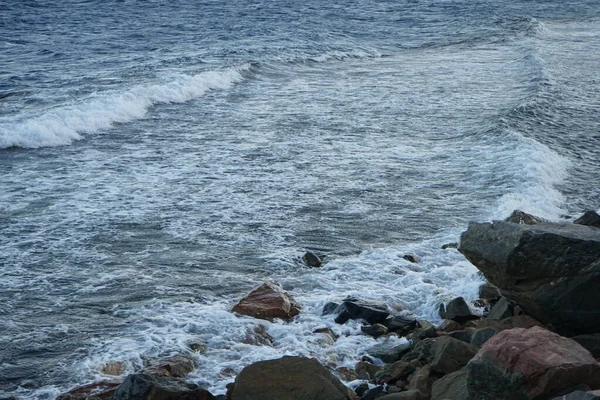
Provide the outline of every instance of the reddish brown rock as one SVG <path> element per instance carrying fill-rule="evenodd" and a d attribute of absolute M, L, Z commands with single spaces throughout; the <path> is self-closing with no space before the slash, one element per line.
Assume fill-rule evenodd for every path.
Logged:
<path fill-rule="evenodd" d="M 260 286 L 253 290 L 244 298 L 239 301 L 232 309 L 233 312 L 254 317 L 260 319 L 271 320 L 278 318 L 285 320 L 289 320 L 300 313 L 301 306 L 288 294 L 277 285 L 269 282 L 265 282 Z"/>
<path fill-rule="evenodd" d="M 468 365 L 468 390 L 471 397 L 481 399 L 520 398 L 545 399 L 561 391 L 582 383 L 589 385 L 593 389 L 600 389 L 600 365 L 594 359 L 591 354 L 576 342 L 537 326 L 529 329 L 516 328 L 502 331 L 487 341 Z"/>

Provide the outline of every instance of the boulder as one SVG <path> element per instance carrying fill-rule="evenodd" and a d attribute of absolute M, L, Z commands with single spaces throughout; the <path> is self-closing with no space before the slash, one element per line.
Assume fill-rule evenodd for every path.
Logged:
<path fill-rule="evenodd" d="M 595 333 L 597 334 L 581 335 L 570 338 L 575 341 L 590 352 L 594 358 L 599 359 L 600 357 L 600 333 Z"/>
<path fill-rule="evenodd" d="M 572 223 L 577 224 L 589 226 L 600 228 L 600 215 L 594 211 L 586 211 L 580 218 L 577 219 Z"/>
<path fill-rule="evenodd" d="M 437 331 L 434 325 L 429 322 L 424 320 L 420 320 L 419 323 L 420 327 L 413 332 L 409 337 L 409 338 L 415 347 L 421 340 L 428 338 L 432 338 L 437 337 Z"/>
<path fill-rule="evenodd" d="M 387 319 L 382 323 L 392 332 L 395 332 L 403 336 L 411 332 L 420 326 L 419 322 L 415 319 L 398 315 L 387 317 Z"/>
<path fill-rule="evenodd" d="M 410 363 L 402 361 L 398 361 L 391 364 L 387 365 L 380 369 L 375 375 L 375 382 L 378 384 L 392 384 L 401 379 L 405 378 L 409 375 L 415 371 L 415 366 Z"/>
<path fill-rule="evenodd" d="M 392 363 L 398 360 L 406 353 L 410 350 L 410 343 L 407 342 L 399 344 L 395 341 L 387 341 L 373 346 L 366 351 L 370 355 L 379 359 L 385 363 Z"/>
<path fill-rule="evenodd" d="M 454 331 L 447 334 L 448 337 L 451 337 L 460 341 L 470 344 L 471 340 L 471 335 L 468 331 L 464 330 L 460 330 L 458 331 Z M 470 328 L 468 329 L 472 329 L 474 328 Z"/>
<path fill-rule="evenodd" d="M 427 365 L 417 369 L 409 378 L 409 383 L 407 387 L 408 390 L 417 390 L 423 394 L 427 397 L 430 397 L 433 383 L 438 379 L 432 371 L 429 365 Z"/>
<path fill-rule="evenodd" d="M 499 221 L 491 223 L 470 223 L 467 231 L 462 234 L 459 250 L 465 255 L 467 259 L 483 272 L 488 281 L 499 287 L 506 297 L 517 302 L 525 312 L 543 323 L 550 323 L 557 329 L 564 331 L 572 330 L 576 334 L 582 334 L 600 332 L 600 282 L 600 229 L 581 225 L 548 223 L 533 225 L 516 224 Z"/>
<path fill-rule="evenodd" d="M 215 400 L 214 396 L 204 389 L 200 388 L 196 385 L 190 384 L 180 379 L 173 378 L 157 377 L 142 373 L 129 375 L 121 385 L 117 389 L 111 400 Z"/>
<path fill-rule="evenodd" d="M 487 327 L 485 328 L 477 329 L 472 336 L 470 343 L 475 346 L 480 347 L 488 340 L 499 332 L 499 330 L 492 327 Z"/>
<path fill-rule="evenodd" d="M 504 319 L 499 322 L 499 327 L 501 330 L 508 329 L 517 328 L 521 328 L 528 329 L 534 327 L 534 326 L 543 327 L 541 323 L 533 318 L 527 315 L 520 315 L 516 316 L 510 317 Z"/>
<path fill-rule="evenodd" d="M 355 369 L 356 374 L 358 379 L 367 380 L 371 380 L 375 378 L 375 374 L 382 368 L 374 364 L 365 361 L 361 361 L 356 364 Z"/>
<path fill-rule="evenodd" d="M 318 256 L 314 253 L 310 251 L 307 251 L 303 256 L 302 258 L 305 263 L 309 266 L 315 268 L 321 267 L 322 266 L 322 262 L 319 256 Z"/>
<path fill-rule="evenodd" d="M 111 398 L 119 386 L 120 382 L 108 381 L 103 381 L 77 387 L 64 394 L 59 395 L 55 400 L 103 400 Z"/>
<path fill-rule="evenodd" d="M 516 328 L 502 331 L 487 341 L 467 366 L 468 376 L 467 383 L 469 394 L 472 398 L 484 400 L 493 399 L 545 399 L 577 384 L 584 383 L 595 389 L 600 388 L 600 366 L 588 352 L 576 342 L 539 327 L 535 327 L 528 329 Z"/>
<path fill-rule="evenodd" d="M 487 319 L 500 320 L 514 316 L 514 304 L 509 300 L 505 297 L 502 297 L 492 308 L 487 316 Z"/>
<path fill-rule="evenodd" d="M 537 217 L 519 210 L 514 210 L 512 214 L 507 218 L 504 221 L 511 223 L 532 225 L 549 222 L 549 221 L 539 217 Z"/>
<path fill-rule="evenodd" d="M 331 303 L 326 304 L 323 311 L 323 315 L 330 314 L 338 314 L 334 321 L 337 323 L 342 324 L 346 322 L 350 319 L 361 319 L 370 324 L 383 323 L 389 315 L 388 308 L 386 304 L 379 302 L 361 300 L 350 296 L 343 300 L 341 304 Z"/>
<path fill-rule="evenodd" d="M 435 344 L 435 343 L 441 339 L 441 337 L 434 338 L 426 338 L 420 341 L 416 344 L 412 350 L 402 356 L 401 359 L 404 361 L 414 363 L 415 365 L 422 366 L 430 363 L 433 357 L 432 348 Z"/>
<path fill-rule="evenodd" d="M 232 309 L 233 312 L 254 317 L 259 319 L 272 320 L 278 318 L 285 320 L 289 320 L 300 313 L 301 306 L 288 294 L 277 285 L 269 282 L 265 282 L 251 292 L 237 303 Z"/>
<path fill-rule="evenodd" d="M 385 387 L 382 385 L 370 389 L 368 390 L 361 396 L 361 400 L 373 400 L 378 399 L 386 395 L 385 391 L 384 393 Z"/>
<path fill-rule="evenodd" d="M 467 321 L 472 319 L 476 319 L 479 317 L 472 313 L 468 305 L 463 297 L 458 297 L 450 301 L 445 307 L 444 304 L 440 304 L 439 310 L 439 314 L 441 318 L 446 319 L 450 319 L 462 324 Z"/>
<path fill-rule="evenodd" d="M 311 358 L 286 356 L 279 359 L 263 361 L 252 364 L 243 369 L 237 377 L 230 400 L 334 400 L 357 399 L 355 393 L 349 389 L 316 360 Z"/>
<path fill-rule="evenodd" d="M 461 324 L 460 324 L 455 321 L 447 319 L 446 319 L 442 321 L 442 322 L 438 327 L 437 329 L 444 332 L 450 332 L 457 331 L 462 329 Z"/>
<path fill-rule="evenodd" d="M 431 349 L 432 357 L 430 365 L 432 371 L 444 374 L 448 374 L 456 371 L 465 366 L 478 351 L 476 347 L 459 340 L 452 337 L 447 336 L 445 337 L 440 337 L 433 345 Z"/>
<path fill-rule="evenodd" d="M 499 288 L 495 286 L 490 283 L 485 283 L 479 287 L 479 296 L 481 299 L 490 300 L 494 300 L 499 298 L 502 296 Z"/>
<path fill-rule="evenodd" d="M 460 370 L 449 374 L 435 381 L 432 387 L 431 400 L 469 400 L 467 388 L 467 372 L 464 368 Z M 498 398 L 495 400 L 499 400 L 502 398 Z"/>

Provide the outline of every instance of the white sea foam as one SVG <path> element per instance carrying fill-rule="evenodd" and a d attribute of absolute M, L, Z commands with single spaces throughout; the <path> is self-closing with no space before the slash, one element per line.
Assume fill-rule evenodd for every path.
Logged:
<path fill-rule="evenodd" d="M 180 103 L 199 98 L 211 90 L 226 89 L 243 79 L 241 72 L 250 69 L 249 64 L 244 66 L 218 71 L 209 71 L 194 75 L 180 75 L 167 82 L 135 87 L 123 92 L 97 95 L 80 101 L 76 104 L 58 107 L 43 114 L 20 121 L 7 123 L 0 127 L 0 148 L 15 147 L 35 148 L 49 146 L 67 145 L 87 134 L 93 134 L 110 128 L 117 123 L 127 123 L 144 117 L 150 107 L 157 104 Z"/>

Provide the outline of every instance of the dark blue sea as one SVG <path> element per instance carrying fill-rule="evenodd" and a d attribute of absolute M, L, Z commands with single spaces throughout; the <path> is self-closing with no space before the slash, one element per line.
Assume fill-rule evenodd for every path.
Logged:
<path fill-rule="evenodd" d="M 474 301 L 483 278 L 455 249 L 441 250 L 443 244 L 456 241 L 468 222 L 506 218 L 515 208 L 552 220 L 572 219 L 586 209 L 600 209 L 600 5 L 597 1 L 541 0 L 346 0 L 332 1 L 0 0 L 0 394 L 25 399 L 52 399 L 72 387 L 106 379 L 101 366 L 118 360 L 126 365 L 123 375 L 141 368 L 145 360 L 188 352 L 189 343 L 205 342 L 207 351 L 193 354 L 198 366 L 188 379 L 220 395 L 243 367 L 255 361 L 294 354 L 315 357 L 332 369 L 353 366 L 376 340 L 360 334 L 359 322 L 337 325 L 320 311 L 325 303 L 351 295 L 386 302 L 419 318 L 438 321 L 437 304 L 460 295 Z M 277 281 L 303 305 L 303 313 L 291 323 L 260 321 L 230 313 L 233 303 L 260 282 Z M 243 343 L 247 333 L 261 324 L 274 339 L 272 347 Z M 307 249 L 324 257 L 326 266 L 310 270 L 299 261 Z M 313 330 L 330 326 L 341 338 L 332 345 L 317 339 Z M 401 256 L 415 252 L 422 261 L 413 265 Z"/>

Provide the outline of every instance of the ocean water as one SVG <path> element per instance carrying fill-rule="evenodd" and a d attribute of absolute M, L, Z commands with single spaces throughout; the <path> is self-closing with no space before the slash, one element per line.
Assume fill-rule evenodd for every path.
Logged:
<path fill-rule="evenodd" d="M 51 399 L 72 387 L 107 378 L 100 371 L 105 362 L 124 361 L 128 373 L 140 368 L 145 359 L 185 353 L 189 343 L 203 341 L 207 346 L 189 379 L 219 395 L 246 364 L 288 354 L 314 356 L 329 367 L 352 366 L 376 340 L 361 335 L 358 321 L 336 326 L 331 316 L 320 316 L 323 304 L 352 295 L 383 301 L 416 317 L 438 322 L 437 305 L 459 295 L 474 301 L 482 279 L 456 250 L 441 250 L 443 244 L 456 241 L 469 220 L 486 221 L 505 217 L 516 208 L 557 221 L 600 206 L 600 7 L 592 1 L 417 1 L 262 1 L 8 0 L 0 3 L 0 393 L 26 399 Z M 259 321 L 228 312 L 237 299 L 265 280 L 278 282 L 303 305 L 303 313 L 291 323 Z M 262 325 L 274 339 L 272 347 L 243 344 L 248 329 Z M 327 262 L 321 270 L 304 267 L 299 259 L 307 249 L 322 255 Z M 327 325 L 342 336 L 333 346 L 311 332 Z M 401 257 L 409 251 L 421 256 L 420 264 L 411 264 Z"/>

